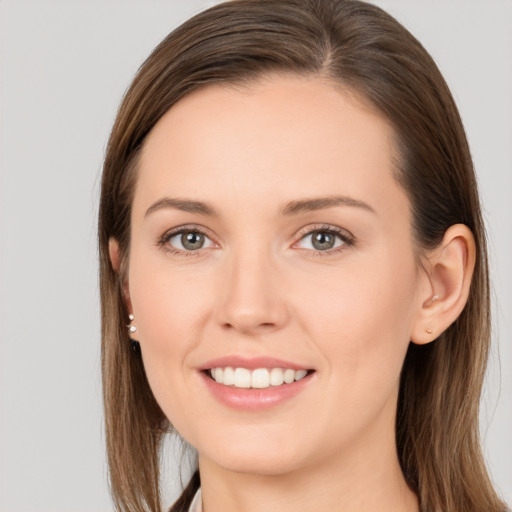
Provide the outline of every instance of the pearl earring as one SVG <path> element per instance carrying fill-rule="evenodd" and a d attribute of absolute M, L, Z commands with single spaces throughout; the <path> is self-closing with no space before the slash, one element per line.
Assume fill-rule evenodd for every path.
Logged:
<path fill-rule="evenodd" d="M 429 327 L 430 328 L 426 328 L 425 331 L 427 334 L 431 334 L 433 333 L 433 329 Z"/>
<path fill-rule="evenodd" d="M 137 331 L 137 327 L 134 325 L 127 325 L 127 326 L 129 333 L 133 333 Z M 133 314 L 129 314 L 129 319 L 131 323 L 134 319 L 134 315 Z"/>
<path fill-rule="evenodd" d="M 138 354 L 140 351 L 140 345 L 138 341 L 131 339 L 130 340 L 131 347 L 134 353 Z M 129 334 L 135 333 L 137 330 L 137 326 L 128 324 L 127 326 Z M 129 318 L 130 322 L 133 322 L 134 318 L 134 314 L 129 314 Z"/>

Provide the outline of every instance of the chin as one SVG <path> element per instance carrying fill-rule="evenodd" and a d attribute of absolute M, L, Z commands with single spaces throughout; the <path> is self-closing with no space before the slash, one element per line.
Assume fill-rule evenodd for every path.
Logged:
<path fill-rule="evenodd" d="M 224 454 L 220 455 L 217 459 L 213 459 L 213 462 L 227 471 L 243 474 L 247 474 L 265 476 L 277 476 L 286 474 L 295 471 L 301 467 L 300 461 L 292 460 L 279 454 L 267 455 L 269 454 L 252 454 L 254 455 Z"/>
<path fill-rule="evenodd" d="M 202 455 L 225 470 L 243 474 L 255 474 L 265 476 L 275 476 L 291 472 L 300 468 L 305 462 L 303 458 L 304 452 L 299 443 L 290 443 L 290 439 L 285 440 L 277 438 L 272 439 L 271 436 L 266 436 L 259 434 L 259 439 L 251 438 L 240 439 L 233 436 L 225 435 L 216 441 L 212 440 L 206 447 L 198 446 L 200 460 Z"/>

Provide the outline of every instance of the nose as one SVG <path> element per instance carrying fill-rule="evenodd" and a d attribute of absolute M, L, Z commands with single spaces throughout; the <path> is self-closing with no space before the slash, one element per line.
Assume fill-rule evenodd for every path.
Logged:
<path fill-rule="evenodd" d="M 276 263 L 272 261 L 271 256 L 262 251 L 258 252 L 247 250 L 242 254 L 232 254 L 230 261 L 226 263 L 226 268 L 223 277 L 222 292 L 217 307 L 217 319 L 223 328 L 230 329 L 246 334 L 260 334 L 282 328 L 287 322 L 289 318 L 289 312 L 285 298 L 287 292 L 283 287 L 282 277 Z"/>

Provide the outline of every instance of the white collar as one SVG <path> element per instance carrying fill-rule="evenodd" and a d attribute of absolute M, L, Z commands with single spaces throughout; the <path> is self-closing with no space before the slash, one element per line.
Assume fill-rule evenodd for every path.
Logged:
<path fill-rule="evenodd" d="M 198 488 L 194 497 L 188 510 L 188 512 L 202 512 L 202 501 L 201 488 Z"/>

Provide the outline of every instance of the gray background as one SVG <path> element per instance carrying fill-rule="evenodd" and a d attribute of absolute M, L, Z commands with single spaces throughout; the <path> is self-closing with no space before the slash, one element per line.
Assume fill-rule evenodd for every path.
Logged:
<path fill-rule="evenodd" d="M 102 431 L 99 359 L 99 326 L 95 228 L 99 176 L 106 141 L 120 98 L 137 68 L 152 49 L 174 26 L 199 10 L 215 3 L 204 0 L 161 1 L 149 0 L 91 1 L 5 0 L 0 3 L 0 447 L 0 512 L 74 512 L 111 510 L 107 488 Z M 482 432 L 485 450 L 495 482 L 507 500 L 512 503 L 512 196 L 512 1 L 485 0 L 382 0 L 374 2 L 388 9 L 418 37 L 435 58 L 452 89 L 464 119 L 480 181 L 490 239 L 491 264 L 495 294 L 495 344 L 483 399 Z M 176 457 L 170 454 L 168 481 L 177 481 Z M 174 483 L 167 492 L 171 498 L 178 490 Z"/>

